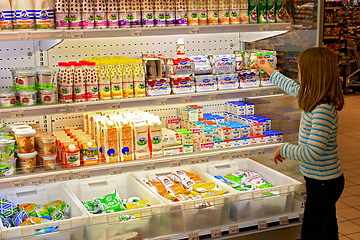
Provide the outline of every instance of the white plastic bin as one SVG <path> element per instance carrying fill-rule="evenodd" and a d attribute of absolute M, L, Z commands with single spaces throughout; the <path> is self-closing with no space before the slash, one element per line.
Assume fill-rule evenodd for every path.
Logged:
<path fill-rule="evenodd" d="M 88 224 L 88 215 L 77 202 L 61 183 L 55 183 L 51 184 L 48 184 L 36 186 L 31 186 L 13 189 L 4 189 L 0 191 L 0 197 L 4 198 L 15 204 L 34 203 L 38 205 L 45 205 L 51 201 L 60 200 L 69 205 L 70 211 L 70 219 L 22 227 L 5 228 L 1 222 L 2 239 L 22 239 L 23 237 L 27 239 L 42 240 L 46 239 L 57 240 L 70 239 L 79 240 L 83 240 L 84 225 Z M 35 229 L 39 229 L 47 227 L 59 226 L 59 231 L 35 236 Z"/>
<path fill-rule="evenodd" d="M 253 217 L 257 218 L 269 216 L 275 214 L 279 214 L 291 209 L 286 209 L 286 206 L 292 206 L 294 191 L 298 190 L 301 184 L 302 183 L 248 158 L 239 159 L 229 160 L 197 165 L 196 168 L 203 172 L 212 176 L 222 175 L 223 176 L 238 170 L 239 169 L 253 171 L 259 174 L 267 181 L 274 185 L 274 187 L 244 192 L 235 190 L 235 199 L 239 200 L 232 205 L 230 213 L 230 220 L 237 221 L 249 217 Z M 279 195 L 269 196 L 263 194 L 267 192 L 274 192 L 279 191 Z M 213 181 L 221 182 L 219 179 L 212 178 Z"/>
<path fill-rule="evenodd" d="M 191 231 L 195 227 L 201 228 L 202 227 L 219 226 L 223 219 L 229 219 L 229 209 L 224 207 L 224 203 L 232 201 L 233 196 L 235 195 L 236 191 L 222 183 L 217 182 L 217 185 L 220 190 L 227 191 L 233 194 L 226 194 L 219 196 L 196 200 L 192 200 L 180 202 L 173 202 L 163 197 L 161 197 L 168 205 L 169 214 L 165 214 L 161 219 L 161 225 L 175 231 Z M 200 171 L 193 166 L 180 166 L 182 167 L 170 168 L 164 168 L 148 171 L 131 173 L 133 176 L 146 187 L 149 188 L 140 178 L 154 179 L 156 175 L 167 175 L 175 170 L 184 170 L 190 172 L 199 176 L 202 181 L 207 182 L 215 182 L 213 177 Z M 215 206 L 203 209 L 195 209 L 195 203 L 212 202 Z M 157 192 L 153 192 L 159 196 Z"/>

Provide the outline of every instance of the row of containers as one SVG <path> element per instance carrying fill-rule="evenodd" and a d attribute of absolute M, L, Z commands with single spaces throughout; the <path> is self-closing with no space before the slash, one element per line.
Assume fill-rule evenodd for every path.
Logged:
<path fill-rule="evenodd" d="M 1 200 L 1 227 L 2 239 L 20 239 L 25 236 L 29 239 L 109 239 L 124 234 L 129 238 L 132 234 L 143 233 L 144 238 L 194 231 L 201 228 L 214 227 L 235 222 L 248 221 L 276 216 L 298 210 L 294 205 L 297 201 L 294 194 L 302 183 L 248 158 L 239 159 L 218 161 L 193 165 L 185 165 L 177 167 L 159 168 L 152 170 L 103 176 L 99 177 L 8 189 L 4 189 L 0 192 Z M 136 226 L 139 232 L 133 231 L 128 227 L 132 224 Z M 13 223 L 5 224 L 13 214 L 14 219 Z"/>

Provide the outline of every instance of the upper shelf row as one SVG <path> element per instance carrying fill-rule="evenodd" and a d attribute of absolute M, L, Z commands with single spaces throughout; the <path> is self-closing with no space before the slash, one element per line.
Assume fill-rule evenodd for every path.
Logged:
<path fill-rule="evenodd" d="M 291 23 L 273 23 L 271 24 L 254 24 L 209 26 L 182 27 L 152 28 L 133 28 L 111 29 L 73 30 L 34 31 L 0 31 L 0 41 L 32 40 L 63 39 L 97 38 L 139 36 L 149 36 L 172 35 L 197 34 L 230 33 L 245 33 L 262 32 L 262 33 L 269 32 L 273 32 L 268 37 L 280 34 L 291 30 Z M 247 38 L 246 36 L 244 42 Z"/>

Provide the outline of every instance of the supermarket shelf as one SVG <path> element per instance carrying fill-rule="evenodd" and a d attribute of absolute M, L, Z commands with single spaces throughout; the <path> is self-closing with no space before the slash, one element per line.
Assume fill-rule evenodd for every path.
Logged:
<path fill-rule="evenodd" d="M 336 37 L 330 36 L 324 36 L 323 39 L 340 39 L 340 38 L 338 35 L 337 37 L 335 36 Z"/>
<path fill-rule="evenodd" d="M 340 23 L 324 23 L 324 26 L 329 26 L 338 25 Z"/>
<path fill-rule="evenodd" d="M 209 101 L 236 98 L 243 98 L 259 96 L 275 95 L 284 93 L 277 86 L 270 86 L 268 87 L 262 87 L 226 90 L 207 92 L 200 92 L 185 94 L 180 94 L 135 98 L 112 100 L 108 100 L 93 102 L 86 102 L 66 104 L 40 105 L 25 107 L 5 108 L 0 110 L 0 118 L 4 119 L 9 118 L 14 118 L 34 116 L 58 114 L 77 113 L 90 111 L 109 110 L 107 109 L 113 110 L 122 108 L 137 107 L 172 105 L 182 103 L 191 103 Z"/>
<path fill-rule="evenodd" d="M 113 29 L 104 29 L 82 30 L 64 30 L 42 31 L 18 31 L 0 32 L 0 41 L 32 40 L 61 39 L 71 39 L 92 38 L 123 37 L 128 37 L 133 36 L 137 37 L 142 36 L 176 35 L 191 34 L 206 34 L 240 32 L 248 32 L 281 31 L 287 31 L 291 30 L 291 23 L 275 23 L 271 24 L 253 24 L 231 25 L 226 26 L 222 25 L 208 26 L 188 26 L 184 27 L 146 28 L 135 28 Z"/>
<path fill-rule="evenodd" d="M 325 10 L 334 10 L 341 9 L 341 7 L 325 7 Z"/>
<path fill-rule="evenodd" d="M 269 154 L 273 154 L 275 151 L 282 143 L 273 143 L 275 144 L 255 145 L 248 147 L 228 148 L 219 150 L 207 151 L 196 153 L 171 156 L 133 161 L 99 165 L 65 169 L 46 172 L 43 171 L 30 174 L 18 175 L 0 178 L 0 189 L 21 187 L 29 185 L 37 185 L 56 182 L 59 181 L 66 181 L 74 179 L 81 179 L 111 174 L 112 175 L 124 173 L 131 173 L 137 171 L 151 170 L 162 167 L 177 167 L 183 165 L 191 165 L 229 159 L 234 159 Z"/>

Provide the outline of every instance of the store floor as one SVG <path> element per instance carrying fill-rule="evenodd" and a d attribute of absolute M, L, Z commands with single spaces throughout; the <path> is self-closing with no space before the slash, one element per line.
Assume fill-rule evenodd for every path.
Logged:
<path fill-rule="evenodd" d="M 360 144 L 360 113 L 359 109 L 360 99 L 360 95 L 347 95 L 345 98 L 345 105 L 343 110 L 339 114 L 339 128 L 338 133 L 339 155 L 343 172 L 346 180 L 344 191 L 337 205 L 337 213 L 340 236 L 340 240 L 346 240 L 350 239 L 355 240 L 360 240 L 360 156 L 359 152 Z"/>

